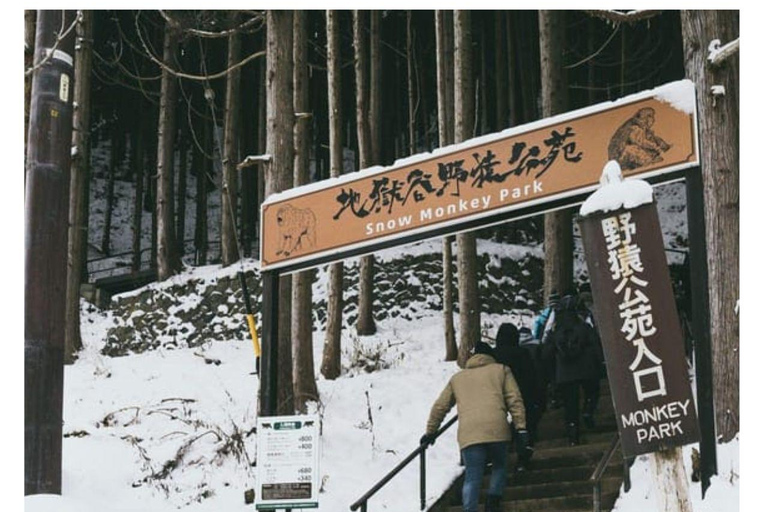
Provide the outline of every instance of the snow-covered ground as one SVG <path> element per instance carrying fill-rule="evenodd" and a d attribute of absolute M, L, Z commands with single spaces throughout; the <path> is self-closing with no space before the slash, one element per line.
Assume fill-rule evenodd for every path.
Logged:
<path fill-rule="evenodd" d="M 153 511 L 214 511 L 253 510 L 244 503 L 244 491 L 255 487 L 255 427 L 257 415 L 258 377 L 252 374 L 254 360 L 246 330 L 240 339 L 175 350 L 160 349 L 113 359 L 100 354 L 111 314 L 91 311 L 83 315 L 84 350 L 76 364 L 66 368 L 64 407 L 63 496 L 30 496 L 23 501 L 26 512 Z M 342 512 L 415 447 L 424 428 L 430 406 L 457 366 L 443 361 L 442 315 L 418 302 L 415 322 L 396 317 L 378 323 L 378 335 L 359 339 L 347 330 L 342 337 L 344 374 L 335 381 L 324 380 L 317 371 L 321 401 L 316 408 L 322 419 L 320 466 L 322 485 L 319 511 Z M 702 503 L 699 486 L 691 486 L 696 512 L 737 511 L 739 499 L 739 445 L 737 440 L 719 450 L 720 473 Z M 460 472 L 454 427 L 429 450 L 427 502 L 433 503 Z M 667 248 L 687 247 L 684 186 L 677 184 L 656 189 Z M 414 463 L 370 501 L 370 510 L 418 511 L 418 466 Z M 632 468 L 633 489 L 616 503 L 618 512 L 645 512 L 652 509 L 653 494 L 648 468 L 642 459 Z M 542 257 L 541 246 L 522 247 L 481 240 L 478 249 L 494 258 Z M 393 260 L 403 255 L 438 252 L 439 240 L 378 254 L 382 260 Z M 115 248 L 124 246 L 130 238 L 129 217 L 115 216 Z M 189 278 L 232 272 L 211 266 L 192 270 Z M 511 317 L 483 314 L 482 325 L 490 330 Z M 314 332 L 316 368 L 321 362 L 323 332 Z M 368 374 L 361 362 L 378 360 L 382 369 Z M 586 270 L 577 244 L 576 275 Z M 314 290 L 320 293 L 326 288 L 322 272 Z M 131 191 L 127 189 L 119 193 L 129 209 Z M 680 264 L 680 254 L 669 253 L 670 260 Z M 216 222 L 211 223 L 212 238 L 217 230 Z M 92 229 L 99 234 L 99 220 Z"/>

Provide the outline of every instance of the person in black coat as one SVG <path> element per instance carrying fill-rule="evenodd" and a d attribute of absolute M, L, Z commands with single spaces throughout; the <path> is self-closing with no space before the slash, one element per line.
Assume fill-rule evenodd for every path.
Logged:
<path fill-rule="evenodd" d="M 584 420 L 588 427 L 594 426 L 593 418 L 597 403 L 602 366 L 602 353 L 600 343 L 595 329 L 582 319 L 579 313 L 578 296 L 568 295 L 561 300 L 560 310 L 556 316 L 554 326 L 544 340 L 543 358 L 554 365 L 554 382 L 557 386 L 563 399 L 565 410 L 566 430 L 570 445 L 579 444 L 580 418 L 580 391 L 584 391 Z"/>
<path fill-rule="evenodd" d="M 525 470 L 533 452 L 533 442 L 536 436 L 537 425 L 543 411 L 543 394 L 539 387 L 539 381 L 536 374 L 537 366 L 531 352 L 525 348 L 520 347 L 518 329 L 512 323 L 504 323 L 498 328 L 494 356 L 497 362 L 510 368 L 520 390 L 526 410 L 526 421 L 528 429 L 528 443 L 524 446 L 517 446 L 518 462 L 516 470 L 520 471 Z"/>

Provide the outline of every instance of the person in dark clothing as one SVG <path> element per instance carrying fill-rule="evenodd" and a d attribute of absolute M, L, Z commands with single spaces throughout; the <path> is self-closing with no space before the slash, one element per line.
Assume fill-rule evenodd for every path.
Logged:
<path fill-rule="evenodd" d="M 524 445 L 516 444 L 518 459 L 516 471 L 522 471 L 526 469 L 533 452 L 533 444 L 536 434 L 537 425 L 542 413 L 544 401 L 542 397 L 543 393 L 538 387 L 538 382 L 536 373 L 537 369 L 534 359 L 528 350 L 519 346 L 519 331 L 512 323 L 503 323 L 497 331 L 494 356 L 497 362 L 510 368 L 520 390 L 526 410 L 526 421 L 528 429 L 528 443 Z"/>
<path fill-rule="evenodd" d="M 596 330 L 579 316 L 578 297 L 574 294 L 569 294 L 562 299 L 554 326 L 545 339 L 543 348 L 544 358 L 554 364 L 554 381 L 562 396 L 565 408 L 566 432 L 571 445 L 579 444 L 580 438 L 580 390 L 584 392 L 585 405 L 583 410 L 585 423 L 588 427 L 594 426 L 593 419 L 599 393 L 599 383 L 602 364 L 602 353 Z"/>

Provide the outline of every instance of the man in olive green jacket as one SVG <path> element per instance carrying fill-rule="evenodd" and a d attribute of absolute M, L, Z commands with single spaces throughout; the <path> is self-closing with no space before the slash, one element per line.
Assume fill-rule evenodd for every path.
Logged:
<path fill-rule="evenodd" d="M 464 512 L 477 512 L 483 472 L 488 459 L 493 466 L 485 511 L 490 512 L 501 512 L 501 496 L 506 480 L 506 463 L 508 452 L 508 444 L 511 440 L 511 430 L 507 420 L 507 411 L 511 414 L 517 433 L 517 444 L 528 445 L 524 401 L 509 367 L 496 363 L 490 345 L 480 342 L 467 362 L 466 367 L 453 376 L 432 407 L 427 424 L 426 433 L 421 440 L 422 444 L 434 442 L 434 436 L 449 410 L 456 404 L 459 418 L 458 440 L 465 468 L 462 496 Z"/>

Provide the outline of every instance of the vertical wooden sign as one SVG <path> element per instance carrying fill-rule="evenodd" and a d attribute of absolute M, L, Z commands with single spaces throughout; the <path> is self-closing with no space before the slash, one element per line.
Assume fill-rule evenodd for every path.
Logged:
<path fill-rule="evenodd" d="M 685 359 L 683 337 L 677 312 L 663 244 L 661 229 L 655 203 L 648 203 L 635 208 L 596 213 L 579 220 L 594 298 L 594 311 L 605 355 L 607 370 L 624 456 L 629 457 L 696 442 L 699 438 L 698 422 Z"/>

